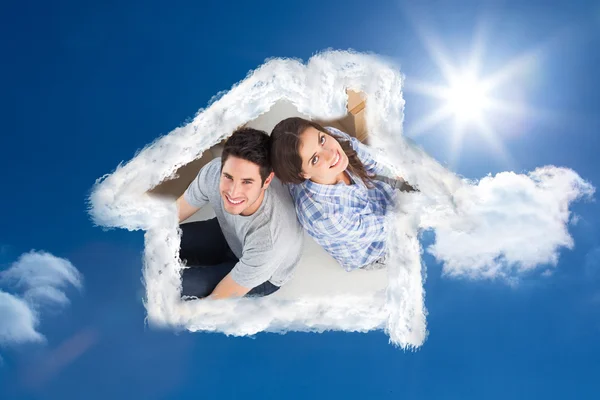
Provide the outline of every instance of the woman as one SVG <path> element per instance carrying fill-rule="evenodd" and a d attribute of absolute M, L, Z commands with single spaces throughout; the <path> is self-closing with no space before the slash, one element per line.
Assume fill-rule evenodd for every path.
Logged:
<path fill-rule="evenodd" d="M 366 146 L 347 134 L 331 127 L 325 128 L 314 122 L 295 117 L 281 121 L 275 127 L 271 135 L 271 158 L 275 175 L 284 183 L 288 183 L 295 205 L 299 221 L 311 236 L 348 271 L 360 268 L 374 268 L 383 267 L 387 256 L 386 235 L 384 228 L 385 214 L 395 201 L 396 189 L 411 191 L 416 190 L 402 180 L 385 177 L 386 169 L 372 158 Z"/>

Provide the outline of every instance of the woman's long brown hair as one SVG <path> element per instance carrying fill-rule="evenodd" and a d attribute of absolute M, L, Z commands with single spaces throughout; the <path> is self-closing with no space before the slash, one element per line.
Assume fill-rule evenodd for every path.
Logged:
<path fill-rule="evenodd" d="M 271 160 L 273 169 L 276 175 L 281 182 L 299 184 L 306 180 L 302 175 L 302 160 L 300 154 L 300 137 L 309 126 L 314 128 L 333 137 L 340 145 L 349 160 L 348 170 L 363 181 L 367 187 L 372 188 L 372 177 L 367 172 L 363 164 L 349 141 L 335 135 L 326 130 L 318 123 L 297 117 L 292 117 L 279 122 L 274 128 L 271 134 Z"/>

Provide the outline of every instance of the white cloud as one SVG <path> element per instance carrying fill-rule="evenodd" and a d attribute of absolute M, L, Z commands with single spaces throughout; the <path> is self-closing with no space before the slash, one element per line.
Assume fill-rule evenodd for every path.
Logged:
<path fill-rule="evenodd" d="M 82 289 L 82 277 L 78 270 L 67 260 L 56 257 L 48 253 L 32 251 L 24 254 L 5 271 L 0 272 L 0 283 L 4 288 L 8 288 L 14 293 L 0 292 L 0 319 L 3 323 L 0 327 L 0 345 L 7 345 L 28 342 L 39 342 L 44 340 L 43 335 L 37 331 L 40 313 L 45 310 L 45 306 L 50 306 L 53 312 L 69 304 L 69 300 L 64 290 L 70 285 Z"/>
<path fill-rule="evenodd" d="M 557 266 L 560 248 L 572 249 L 574 242 L 568 231 L 570 214 L 569 207 L 571 203 L 583 197 L 589 198 L 594 194 L 594 188 L 571 170 L 549 166 L 534 171 L 526 175 L 505 172 L 465 185 L 452 194 L 457 207 L 457 212 L 429 223 L 436 233 L 436 242 L 428 249 L 438 260 L 444 262 L 444 272 L 449 275 L 482 278 L 510 277 L 516 274 L 549 265 Z"/>
<path fill-rule="evenodd" d="M 323 331 L 329 329 L 360 332 L 384 328 L 392 343 L 408 348 L 421 346 L 427 336 L 423 283 L 424 269 L 418 237 L 418 229 L 435 229 L 436 241 L 429 250 L 443 263 L 446 273 L 453 276 L 498 277 L 529 270 L 543 263 L 556 263 L 559 249 L 572 247 L 572 240 L 567 231 L 569 203 L 583 196 L 591 196 L 594 189 L 572 170 L 545 166 L 527 175 L 504 173 L 474 183 L 461 179 L 402 136 L 403 109 L 402 76 L 395 66 L 376 56 L 334 51 L 315 55 L 305 66 L 296 60 L 272 59 L 195 116 L 193 121 L 146 147 L 129 162 L 118 166 L 115 172 L 98 180 L 90 197 L 90 214 L 98 225 L 145 230 L 144 278 L 147 292 L 146 307 L 150 324 L 182 327 L 194 331 L 217 331 L 235 335 L 248 335 L 263 331 Z M 395 172 L 419 186 L 420 194 L 401 194 L 402 203 L 389 217 L 391 252 L 388 273 L 388 285 L 385 293 L 366 292 L 355 296 L 306 297 L 285 301 L 272 298 L 184 302 L 179 300 L 178 224 L 174 202 L 149 196 L 145 193 L 222 140 L 237 127 L 255 119 L 282 100 L 292 102 L 300 113 L 322 120 L 335 120 L 346 114 L 346 88 L 364 92 L 367 97 L 366 121 L 372 147 L 380 161 L 392 165 Z"/>
<path fill-rule="evenodd" d="M 553 275 L 553 271 L 549 269 L 542 271 L 542 276 L 547 278 L 552 276 Z"/>
<path fill-rule="evenodd" d="M 570 222 L 570 224 L 575 226 L 576 225 L 580 222 L 581 218 L 578 214 L 572 214 Z"/>
<path fill-rule="evenodd" d="M 54 256 L 45 252 L 32 251 L 22 255 L 8 270 L 0 272 L 0 283 L 10 286 L 15 289 L 23 292 L 23 297 L 31 304 L 59 306 L 69 305 L 69 300 L 63 290 L 69 285 L 82 289 L 82 277 L 78 270 L 68 260 Z"/>
<path fill-rule="evenodd" d="M 27 302 L 13 295 L 0 290 L 0 319 L 2 323 L 0 326 L 0 345 L 5 344 L 15 344 L 27 342 L 38 342 L 43 340 L 43 336 L 36 330 L 39 321 L 36 312 L 32 310 Z"/>

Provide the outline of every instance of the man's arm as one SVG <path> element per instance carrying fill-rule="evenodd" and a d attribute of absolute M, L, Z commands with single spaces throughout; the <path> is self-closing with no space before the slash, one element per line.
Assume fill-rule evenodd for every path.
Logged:
<path fill-rule="evenodd" d="M 242 297 L 248 293 L 251 289 L 241 286 L 234 281 L 230 273 L 224 278 L 221 281 L 216 287 L 208 298 L 211 299 L 222 299 L 236 297 Z"/>
<path fill-rule="evenodd" d="M 199 207 L 195 207 L 190 204 L 185 200 L 184 195 L 181 195 L 177 200 L 178 215 L 179 221 L 180 223 L 188 218 L 195 213 L 195 212 L 199 210 Z"/>
<path fill-rule="evenodd" d="M 189 185 L 185 192 L 177 199 L 178 217 L 180 223 L 188 218 L 210 201 L 208 194 L 212 191 L 217 190 L 218 186 L 220 171 L 220 161 L 217 157 L 201 168 L 195 179 Z"/>

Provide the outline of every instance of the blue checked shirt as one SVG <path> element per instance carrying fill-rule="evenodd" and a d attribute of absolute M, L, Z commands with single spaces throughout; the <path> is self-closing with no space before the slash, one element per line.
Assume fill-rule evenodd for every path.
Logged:
<path fill-rule="evenodd" d="M 373 180 L 373 188 L 367 188 L 359 177 L 349 174 L 355 184 L 347 185 L 342 182 L 334 185 L 323 185 L 307 180 L 301 184 L 289 184 L 290 192 L 295 202 L 295 207 L 299 221 L 313 239 L 317 242 L 348 271 L 366 266 L 386 255 L 386 234 L 384 228 L 384 222 L 386 211 L 393 202 L 396 194 L 392 186 L 382 181 Z M 352 146 L 365 167 L 367 173 L 375 175 L 388 175 L 388 170 L 372 158 L 365 145 L 355 138 L 332 127 L 326 127 L 328 131 L 344 140 L 350 140 Z"/>

